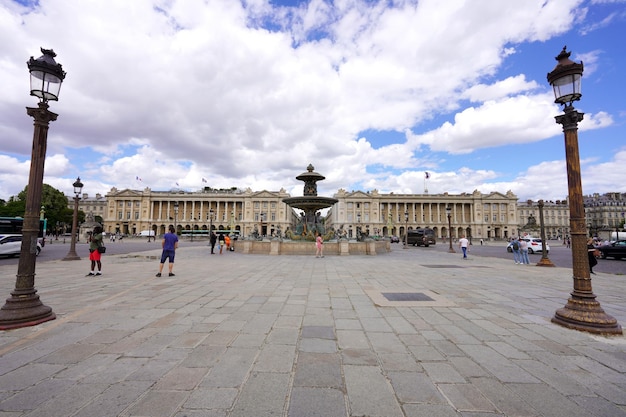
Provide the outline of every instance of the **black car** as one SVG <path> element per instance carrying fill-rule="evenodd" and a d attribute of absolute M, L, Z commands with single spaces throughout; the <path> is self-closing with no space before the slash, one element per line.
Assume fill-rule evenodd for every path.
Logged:
<path fill-rule="evenodd" d="M 610 257 L 620 260 L 618 259 L 626 258 L 626 240 L 621 240 L 613 242 L 606 245 L 601 245 L 598 249 L 600 252 L 602 259 L 607 259 L 605 258 Z"/>

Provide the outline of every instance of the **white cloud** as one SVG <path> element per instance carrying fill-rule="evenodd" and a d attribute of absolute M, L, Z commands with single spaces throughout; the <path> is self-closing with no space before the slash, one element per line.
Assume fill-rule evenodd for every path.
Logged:
<path fill-rule="evenodd" d="M 211 179 L 213 186 L 301 190 L 295 178 L 311 161 L 328 179 L 322 188 L 335 189 L 359 182 L 372 188 L 409 189 L 427 167 L 436 168 L 445 154 L 462 154 L 485 148 L 540 141 L 561 133 L 549 115 L 559 113 L 544 85 L 518 70 L 514 75 L 499 74 L 505 60 L 523 52 L 522 45 L 546 41 L 569 30 L 585 16 L 581 0 L 528 0 L 523 7 L 511 2 L 412 1 L 374 2 L 356 0 L 303 2 L 297 9 L 274 8 L 269 1 L 134 0 L 85 1 L 40 0 L 38 8 L 28 13 L 9 1 L 0 3 L 0 37 L 15 40 L 0 45 L 0 75 L 6 87 L 0 100 L 1 153 L 29 157 L 31 121 L 25 115 L 27 74 L 23 62 L 41 46 L 54 48 L 68 74 L 58 102 L 50 105 L 60 118 L 51 124 L 47 152 L 55 157 L 46 170 L 46 178 L 74 177 L 75 169 L 81 168 L 101 193 L 112 186 L 169 189 L 176 181 L 192 189 L 202 176 Z M 497 180 L 496 169 L 468 171 L 473 180 L 459 179 L 458 167 L 440 175 L 464 186 Z M 374 146 L 368 130 L 407 132 L 405 143 Z M 611 114 L 596 108 L 580 125 L 581 130 L 598 129 L 614 124 Z M 70 149 L 88 149 L 99 155 L 85 167 L 75 166 L 73 161 L 61 158 Z M 583 51 L 587 77 L 602 64 L 603 53 Z M 372 164 L 405 171 L 371 174 Z M 12 183 L 26 183 L 23 172 Z M 11 193 L 2 183 L 0 196 Z M 142 175 L 143 185 L 133 179 Z"/>

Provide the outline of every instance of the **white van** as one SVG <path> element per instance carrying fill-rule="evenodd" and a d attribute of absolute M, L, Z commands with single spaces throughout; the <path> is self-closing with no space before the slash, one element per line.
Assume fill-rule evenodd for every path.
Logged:
<path fill-rule="evenodd" d="M 143 232 L 142 230 L 138 236 L 145 237 L 149 237 L 147 236 L 153 237 L 155 236 L 155 232 L 154 231 L 144 230 Z"/>

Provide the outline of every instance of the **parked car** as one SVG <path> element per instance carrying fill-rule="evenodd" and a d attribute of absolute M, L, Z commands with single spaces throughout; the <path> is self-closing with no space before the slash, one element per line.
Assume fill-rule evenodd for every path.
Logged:
<path fill-rule="evenodd" d="M 400 241 L 399 237 L 397 236 L 391 236 L 390 238 L 390 242 L 393 243 L 399 243 Z"/>
<path fill-rule="evenodd" d="M 611 257 L 619 260 L 626 257 L 626 240 L 618 240 L 620 241 L 611 242 L 608 244 L 600 246 L 598 249 L 600 251 L 600 255 L 602 259 L 606 259 L 607 257 Z"/>
<path fill-rule="evenodd" d="M 21 250 L 22 235 L 12 234 L 8 234 L 6 235 L 0 235 L 0 256 L 6 256 L 13 257 L 20 254 Z M 41 252 L 42 246 L 38 240 L 37 245 L 37 249 L 36 256 Z"/>
<path fill-rule="evenodd" d="M 528 250 L 529 254 L 537 253 L 541 254 L 543 250 L 542 240 L 539 238 L 523 238 L 519 239 L 528 242 Z M 512 241 L 507 246 L 507 250 L 509 253 L 513 253 L 512 246 Z M 548 254 L 550 250 L 549 245 L 550 244 L 546 243 L 546 250 Z"/>

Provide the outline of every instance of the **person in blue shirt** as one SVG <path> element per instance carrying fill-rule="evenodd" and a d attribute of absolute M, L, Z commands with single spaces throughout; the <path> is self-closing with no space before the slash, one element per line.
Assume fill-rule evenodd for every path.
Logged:
<path fill-rule="evenodd" d="M 162 242 L 162 248 L 163 248 L 159 267 L 159 271 L 156 275 L 156 277 L 161 277 L 164 264 L 167 258 L 169 260 L 169 276 L 172 277 L 176 275 L 173 272 L 174 261 L 175 257 L 175 252 L 178 247 L 178 236 L 176 235 L 174 227 L 171 224 L 169 227 L 169 232 L 164 235 Z"/>

